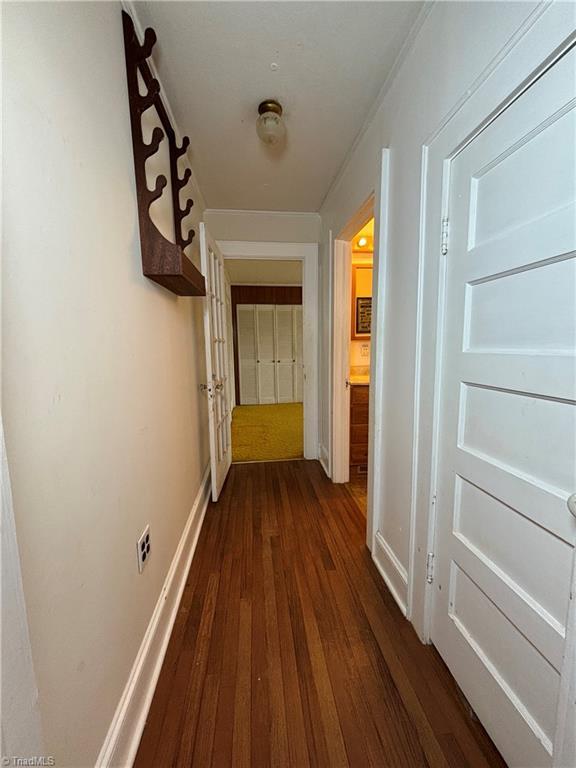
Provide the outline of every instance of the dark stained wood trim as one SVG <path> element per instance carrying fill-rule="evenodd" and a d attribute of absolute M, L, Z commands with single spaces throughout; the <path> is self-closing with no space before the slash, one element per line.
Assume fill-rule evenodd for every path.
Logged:
<path fill-rule="evenodd" d="M 434 647 L 421 644 L 411 624 L 404 618 L 365 548 L 365 519 L 348 487 L 331 483 L 317 461 L 234 464 L 218 503 L 209 505 L 134 766 L 138 768 L 209 768 L 283 766 L 294 768 L 364 766 L 376 768 L 505 768 L 505 763 L 480 724 L 472 718 L 458 687 Z"/>
<path fill-rule="evenodd" d="M 147 60 L 151 54 L 157 38 L 153 28 L 146 28 L 143 44 L 139 42 L 133 22 L 129 14 L 122 10 L 122 15 L 128 95 L 135 174 L 143 275 L 180 296 L 205 296 L 205 282 L 204 277 L 184 252 L 184 248 L 191 244 L 195 233 L 191 228 L 185 238 L 182 234 L 182 222 L 193 206 L 193 201 L 189 198 L 182 210 L 180 206 L 179 193 L 189 181 L 191 171 L 188 167 L 182 177 L 178 175 L 177 159 L 185 153 L 189 143 L 188 137 L 184 137 L 182 144 L 178 146 L 174 129 L 161 98 L 159 81 L 154 78 Z M 170 189 L 176 243 L 172 243 L 160 233 L 149 216 L 150 205 L 161 196 L 168 182 L 165 175 L 158 175 L 153 190 L 148 189 L 146 174 L 146 160 L 157 152 L 165 136 L 169 147 Z M 145 144 L 142 137 L 142 114 L 153 106 L 156 110 L 162 127 L 155 127 L 149 144 Z M 142 78 L 148 92 L 143 96 L 139 93 L 138 73 Z"/>
<path fill-rule="evenodd" d="M 236 309 L 238 304 L 272 304 L 297 305 L 302 304 L 302 286 L 261 286 L 231 285 L 231 296 L 234 364 L 236 404 L 240 404 L 239 362 L 238 351 L 237 314 Z"/>

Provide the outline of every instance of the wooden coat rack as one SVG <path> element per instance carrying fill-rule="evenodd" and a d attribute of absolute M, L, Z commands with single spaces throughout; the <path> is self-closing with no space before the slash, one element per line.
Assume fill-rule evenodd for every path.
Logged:
<path fill-rule="evenodd" d="M 150 56 L 157 38 L 153 28 L 146 29 L 143 44 L 139 42 L 132 19 L 126 12 L 122 11 L 122 16 L 132 139 L 133 147 L 143 271 L 145 276 L 178 295 L 185 296 L 205 296 L 205 279 L 184 252 L 184 248 L 191 244 L 195 234 L 192 228 L 186 237 L 182 237 L 182 220 L 189 214 L 194 200 L 188 199 L 183 210 L 180 206 L 180 191 L 190 180 L 191 170 L 187 167 L 183 176 L 179 178 L 177 161 L 186 151 L 189 144 L 189 137 L 184 137 L 181 146 L 177 145 L 175 133 L 161 98 L 159 81 L 153 77 L 147 60 Z M 172 243 L 159 232 L 149 215 L 150 205 L 161 196 L 168 182 L 165 175 L 158 175 L 153 191 L 148 189 L 146 177 L 146 160 L 156 153 L 165 135 L 168 139 L 172 205 L 176 243 Z M 155 107 L 162 126 L 154 128 L 149 145 L 144 143 L 142 133 L 142 114 L 151 107 Z M 140 94 L 138 79 L 139 72 L 147 90 L 146 96 Z"/>

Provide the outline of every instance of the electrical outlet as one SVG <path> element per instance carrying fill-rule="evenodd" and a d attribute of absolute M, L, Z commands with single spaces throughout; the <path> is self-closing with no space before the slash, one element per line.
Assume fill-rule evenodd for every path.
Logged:
<path fill-rule="evenodd" d="M 138 569 L 141 574 L 150 557 L 151 551 L 150 526 L 147 525 L 137 542 Z"/>
<path fill-rule="evenodd" d="M 365 358 L 369 356 L 369 346 L 366 342 L 361 345 L 360 352 L 360 356 Z"/>

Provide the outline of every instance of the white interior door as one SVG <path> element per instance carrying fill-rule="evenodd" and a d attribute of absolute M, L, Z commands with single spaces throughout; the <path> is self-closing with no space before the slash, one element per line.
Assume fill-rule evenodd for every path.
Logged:
<path fill-rule="evenodd" d="M 296 366 L 293 309 L 293 305 L 276 305 L 275 310 L 276 354 L 276 369 L 277 403 L 295 402 L 295 370 Z"/>
<path fill-rule="evenodd" d="M 333 398 L 332 417 L 332 480 L 336 483 L 345 483 L 349 481 L 350 451 L 350 421 L 349 356 L 351 332 L 351 245 L 349 241 L 335 240 L 333 260 L 333 369 L 332 394 Z"/>
<path fill-rule="evenodd" d="M 226 295 L 224 261 L 221 253 L 202 222 L 200 228 L 200 246 L 202 271 L 206 281 L 206 297 L 204 303 L 204 318 L 209 426 L 212 496 L 213 501 L 217 501 L 231 464 L 231 410 L 229 398 L 229 362 L 228 329 L 226 314 Z"/>
<path fill-rule="evenodd" d="M 295 368 L 294 377 L 295 381 L 294 400 L 297 402 L 303 402 L 303 314 L 301 305 L 295 305 L 293 308 L 294 338 L 295 356 Z"/>
<path fill-rule="evenodd" d="M 576 187 L 574 76 L 575 55 L 569 52 L 466 146 L 451 162 L 449 188 L 449 237 L 446 269 L 437 496 L 436 563 L 432 639 L 509 765 L 541 768 L 551 763 L 576 526 L 565 500 L 576 489 L 575 420 Z"/>
<path fill-rule="evenodd" d="M 276 379 L 275 319 L 275 305 L 270 305 L 259 304 L 255 305 L 256 323 L 257 357 L 258 399 L 259 404 L 272 404 L 277 402 Z"/>
<path fill-rule="evenodd" d="M 237 306 L 237 329 L 240 405 L 258 404 L 258 354 L 256 336 L 256 317 L 254 305 L 238 305 Z"/>

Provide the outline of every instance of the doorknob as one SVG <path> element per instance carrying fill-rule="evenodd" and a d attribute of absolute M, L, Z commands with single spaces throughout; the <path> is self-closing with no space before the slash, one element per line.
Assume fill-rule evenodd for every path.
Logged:
<path fill-rule="evenodd" d="M 567 504 L 568 508 L 572 515 L 576 518 L 576 493 L 573 493 L 567 500 Z"/>

